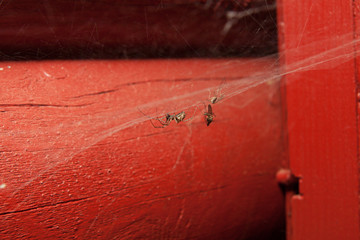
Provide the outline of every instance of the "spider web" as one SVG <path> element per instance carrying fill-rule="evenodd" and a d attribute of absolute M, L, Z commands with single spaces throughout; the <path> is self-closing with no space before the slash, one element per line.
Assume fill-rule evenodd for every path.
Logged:
<path fill-rule="evenodd" d="M 318 53 L 289 65 L 282 64 L 286 55 L 300 56 L 305 52 L 313 52 L 320 42 L 295 46 L 279 54 L 276 48 L 276 34 L 269 27 L 276 29 L 276 22 L 273 15 L 258 19 L 257 14 L 275 11 L 275 3 L 257 4 L 244 8 L 248 1 L 237 2 L 233 1 L 207 1 L 201 7 L 214 12 L 215 17 L 222 25 L 217 30 L 221 44 L 203 49 L 199 48 L 193 38 L 202 40 L 199 33 L 192 37 L 186 33 L 186 28 L 170 17 L 166 24 L 186 47 L 179 50 L 170 47 L 161 49 L 155 43 L 145 50 L 135 50 L 139 45 L 108 48 L 103 46 L 100 37 L 101 22 L 94 21 L 90 42 L 71 49 L 64 47 L 61 57 L 56 50 L 49 53 L 46 47 L 40 48 L 39 53 L 34 59 L 34 50 L 23 49 L 18 53 L 3 51 L 4 60 L 19 60 L 24 55 L 26 60 L 74 58 L 98 59 L 94 61 L 80 60 L 63 64 L 52 60 L 40 62 L 29 61 L 26 70 L 22 66 L 22 62 L 6 61 L 1 62 L 0 69 L 8 80 L 20 73 L 25 77 L 18 82 L 10 83 L 4 79 L 8 88 L 0 90 L 0 112 L 2 120 L 0 136 L 3 142 L 0 148 L 1 160 L 11 169 L 1 169 L 0 187 L 8 205 L 0 214 L 4 216 L 0 222 L 4 225 L 17 213 L 28 212 L 41 207 L 50 207 L 69 202 L 94 198 L 96 192 L 102 191 L 104 181 L 123 183 L 123 189 L 134 189 L 147 184 L 170 179 L 184 168 L 193 169 L 196 164 L 184 161 L 196 155 L 196 149 L 192 146 L 193 136 L 200 128 L 215 129 L 220 125 L 225 126 L 233 116 L 230 111 L 256 112 L 249 110 L 257 101 L 265 96 L 271 104 L 278 99 L 282 79 L 288 75 L 301 72 L 331 69 L 354 60 L 354 46 L 358 45 L 358 40 L 351 41 L 353 33 L 328 39 L 327 44 L 337 46 Z M 146 172 L 136 167 L 143 162 L 113 162 L 120 157 L 115 155 L 123 146 L 100 148 L 113 144 L 120 139 L 124 141 L 137 141 L 136 146 L 161 149 L 161 143 L 170 148 L 174 155 L 155 166 L 146 166 Z M 235 44 L 225 40 L 245 25 L 240 21 L 244 19 L 257 26 L 254 37 L 265 38 L 265 49 L 249 42 L 242 50 L 233 46 L 226 48 L 225 43 Z M 255 119 L 264 118 L 263 123 L 254 135 L 260 138 L 272 129 L 275 120 L 281 120 L 281 107 L 274 107 L 273 116 L 265 116 L 255 113 L 238 117 L 246 135 L 252 135 L 250 123 Z M 111 184 L 107 185 L 111 200 L 100 210 L 93 215 L 84 236 L 93 236 L 96 227 L 116 202 L 122 199 L 123 193 Z M 109 173 L 109 180 L 96 180 L 92 187 L 83 192 L 83 184 L 66 180 L 63 176 L 80 173 L 79 181 L 90 182 L 95 177 L 86 170 L 91 164 L 99 168 L 99 175 Z M 162 129 L 154 129 L 149 118 L 158 126 L 165 125 L 155 119 L 162 118 L 168 114 L 178 114 L 183 110 L 190 121 L 177 124 L 173 121 Z M 144 14 L 147 37 L 151 37 L 151 10 L 147 9 Z M 215 114 L 214 120 L 207 128 L 204 116 L 210 103 Z M 86 160 L 95 150 L 106 159 L 102 164 L 97 158 L 91 161 Z M 241 153 L 254 139 L 240 139 L 243 146 L 237 146 Z M 214 179 L 214 184 L 202 191 L 214 191 L 227 187 L 217 185 Z M 115 164 L 123 164 L 129 172 L 110 173 L 119 167 Z M 48 196 L 46 186 L 58 186 L 59 190 Z M 43 15 L 51 28 L 52 14 L 48 13 Z M 155 144 L 147 140 L 148 136 L 156 138 L 159 143 Z M 83 72 L 88 72 L 87 79 L 77 79 Z M 167 136 L 174 138 L 174 144 L 167 145 Z M 126 155 L 122 159 L 131 158 L 131 153 L 122 150 Z M 223 149 L 220 143 L 213 150 L 219 152 Z M 81 87 L 71 84 L 78 80 L 82 82 Z M 260 165 L 261 160 L 255 157 L 254 164 Z M 212 97 L 219 99 L 215 104 L 211 104 Z M 218 9 L 222 9 L 223 13 L 219 18 Z M 209 169 L 209 164 L 202 167 L 205 171 Z M 101 59 L 105 56 L 116 61 Z M 139 153 L 145 160 L 147 154 Z M 74 72 L 74 68 L 78 69 L 78 77 Z M 0 2 L 3 7 L 10 3 Z M 183 18 L 192 18 L 192 13 Z M 104 75 L 108 81 L 101 81 Z M 132 176 L 139 182 L 131 181 Z M 21 29 L 16 30 L 21 35 Z"/>

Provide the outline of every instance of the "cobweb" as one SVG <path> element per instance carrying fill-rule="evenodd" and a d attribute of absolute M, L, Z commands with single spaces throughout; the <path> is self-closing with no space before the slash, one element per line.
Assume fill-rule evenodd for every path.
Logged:
<path fill-rule="evenodd" d="M 111 198 L 104 208 L 109 209 L 124 196 L 118 189 L 132 189 L 154 182 L 164 181 L 185 167 L 186 159 L 196 156 L 198 150 L 193 148 L 194 134 L 200 131 L 219 131 L 211 134 L 229 135 L 225 129 L 237 119 L 240 125 L 249 127 L 241 129 L 245 136 L 253 135 L 260 138 L 273 128 L 274 120 L 281 121 L 281 108 L 279 91 L 283 78 L 290 74 L 323 69 L 330 69 L 354 60 L 354 47 L 359 41 L 347 41 L 353 33 L 326 40 L 337 47 L 320 51 L 312 56 L 289 65 L 282 64 L 286 55 L 300 55 L 305 52 L 312 52 L 319 43 L 314 42 L 290 48 L 280 54 L 277 51 L 275 3 L 271 1 L 228 1 L 205 1 L 201 3 L 184 5 L 185 12 L 191 7 L 196 9 L 178 21 L 183 21 L 205 11 L 204 18 L 211 14 L 211 23 L 217 22 L 214 27 L 216 39 L 210 34 L 204 34 L 205 41 L 199 32 L 188 34 L 188 28 L 194 28 L 194 22 L 187 26 L 170 17 L 173 12 L 172 4 L 161 2 L 153 8 L 141 9 L 145 20 L 145 36 L 151 44 L 140 48 L 141 39 L 124 38 L 132 44 L 114 46 L 101 37 L 102 23 L 93 18 L 90 39 L 81 40 L 71 48 L 73 43 L 58 34 L 51 24 L 59 24 L 51 12 L 55 9 L 48 1 L 45 5 L 46 11 L 41 13 L 55 42 L 50 41 L 36 48 L 24 49 L 20 42 L 20 50 L 16 48 L 2 51 L 4 61 L 0 63 L 1 85 L 0 95 L 1 137 L 0 155 L 3 166 L 0 177 L 1 196 L 6 199 L 3 206 L 1 224 L 5 225 L 17 213 L 30 211 L 38 208 L 94 198 L 98 191 Z M 169 38 L 161 42 L 150 25 L 155 18 L 154 12 L 168 9 L 166 22 L 158 25 L 161 30 L 164 25 L 173 30 L 176 40 Z M 165 155 L 157 165 L 138 167 L 150 158 L 145 152 L 135 153 L 127 148 L 135 147 L 163 151 Z M 250 112 L 265 95 L 275 115 L 267 116 L 252 114 L 238 116 L 242 112 Z M 186 121 L 176 124 L 174 120 L 167 127 L 161 122 L 167 114 L 176 114 L 186 112 Z M 105 210 L 100 210 L 92 217 L 84 236 L 92 234 Z M 215 119 L 207 128 L 204 116 L 209 104 L 213 106 Z M 72 38 L 87 24 L 79 24 L 81 17 L 69 21 L 75 25 Z M 246 123 L 263 117 L 262 123 L 255 132 Z M 1 1 L 2 12 L 11 7 L 11 2 Z M 246 146 L 255 140 L 246 138 L 237 141 Z M 239 43 L 241 34 L 246 34 L 253 37 Z M 223 188 L 214 182 L 206 191 Z M 57 190 L 50 194 L 47 186 L 56 186 Z M 173 156 L 168 156 L 164 146 L 171 149 Z M 15 30 L 19 36 L 27 25 Z M 89 159 L 95 151 L 101 158 Z M 20 75 L 25 77 L 13 82 L 9 81 Z M 120 167 L 129 170 L 110 173 Z M 76 3 L 73 7 L 78 10 L 82 3 Z M 219 99 L 215 104 L 211 104 L 212 97 Z M 214 151 L 221 150 L 221 145 L 213 147 Z M 187 169 L 195 168 L 196 163 L 191 163 Z M 96 167 L 100 168 L 98 173 L 91 172 Z M 131 162 L 125 159 L 143 159 Z M 21 60 L 28 61 L 25 68 Z M 163 128 L 154 128 L 150 121 L 155 125 Z M 207 40 L 213 45 L 207 47 Z M 171 46 L 171 41 L 179 42 Z M 124 156 L 116 156 L 120 151 Z M 64 62 L 57 59 L 69 59 Z M 113 144 L 118 141 L 124 144 Z"/>

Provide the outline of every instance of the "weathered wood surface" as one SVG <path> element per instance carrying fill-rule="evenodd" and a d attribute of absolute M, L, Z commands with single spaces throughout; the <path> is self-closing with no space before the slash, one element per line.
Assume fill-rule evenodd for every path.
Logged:
<path fill-rule="evenodd" d="M 106 61 L 53 61 L 31 62 L 0 62 L 0 159 L 0 196 L 2 203 L 0 209 L 0 239 L 31 238 L 130 239 L 143 238 L 152 239 L 169 238 L 224 239 L 230 238 L 249 239 L 279 238 L 283 232 L 283 196 L 275 180 L 275 173 L 281 167 L 282 145 L 281 107 L 278 80 L 268 81 L 276 68 L 276 58 L 257 59 Z M 199 106 L 193 120 L 183 123 L 172 123 L 166 128 L 153 128 L 147 118 L 139 112 L 138 108 L 149 115 L 186 111 L 188 118 L 192 118 L 195 106 Z M 216 116 L 214 122 L 207 128 L 203 114 L 203 102 L 207 102 L 209 90 L 214 91 L 221 88 L 224 98 L 213 106 Z"/>

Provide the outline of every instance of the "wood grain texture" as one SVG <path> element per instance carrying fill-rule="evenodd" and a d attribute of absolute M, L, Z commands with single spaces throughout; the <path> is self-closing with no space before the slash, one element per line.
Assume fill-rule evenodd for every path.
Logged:
<path fill-rule="evenodd" d="M 214 239 L 234 238 L 241 239 L 279 239 L 283 233 L 283 196 L 275 180 L 275 173 L 281 166 L 282 143 L 281 108 L 278 81 L 265 81 L 272 78 L 276 59 L 266 58 L 261 59 L 110 61 L 71 61 L 1 62 L 0 95 L 1 142 L 0 191 L 2 202 L 0 210 L 0 239 L 27 238 L 78 239 L 171 239 L 177 238 Z M 163 115 L 167 112 L 186 111 L 191 121 L 177 124 L 173 122 L 166 128 L 156 130 L 139 110 L 149 115 Z M 226 97 L 212 107 L 217 117 L 208 128 L 203 117 L 203 102 L 207 102 L 209 91 L 219 90 L 219 86 Z M 195 106 L 200 106 L 194 116 Z"/>
<path fill-rule="evenodd" d="M 288 239 L 359 239 L 360 235 L 359 226 L 359 188 L 357 110 L 357 87 L 355 77 L 354 48 L 358 44 L 354 41 L 354 34 L 353 1 L 282 1 L 278 4 L 280 16 L 279 28 L 281 42 L 279 43 L 284 63 L 284 73 L 288 73 L 285 77 L 289 144 L 289 152 L 290 166 L 295 175 L 300 177 L 300 195 L 296 195 L 289 199 Z"/>

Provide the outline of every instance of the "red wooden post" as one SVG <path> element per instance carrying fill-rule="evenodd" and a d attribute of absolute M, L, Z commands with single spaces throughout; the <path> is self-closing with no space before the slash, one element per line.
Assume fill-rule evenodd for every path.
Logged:
<path fill-rule="evenodd" d="M 278 1 L 279 15 L 280 55 L 283 59 L 284 66 L 287 112 L 287 125 L 289 141 L 289 155 L 290 167 L 295 175 L 300 177 L 300 194 L 292 197 L 288 203 L 290 210 L 288 214 L 288 240 L 313 239 L 360 239 L 359 222 L 359 182 L 358 135 L 357 122 L 358 114 L 355 57 L 353 1 L 348 0 L 342 1 L 331 0 L 311 1 Z"/>
<path fill-rule="evenodd" d="M 273 67 L 276 59 L 268 58 L 261 61 L 248 59 L 200 60 L 66 61 L 22 62 L 1 62 L 0 86 L 7 86 L 0 93 L 1 137 L 0 195 L 3 203 L 0 214 L 0 239 L 32 238 L 98 238 L 102 239 L 169 238 L 244 239 L 270 237 L 278 239 L 284 219 L 283 197 L 275 179 L 275 173 L 281 166 L 282 147 L 281 142 L 282 133 L 280 100 L 278 81 L 261 84 L 241 94 L 234 94 L 253 82 L 262 80 L 247 77 Z M 165 114 L 165 110 L 184 111 L 191 117 L 194 110 L 193 104 L 199 104 L 199 108 L 192 121 L 178 124 L 174 123 L 163 129 L 154 129 L 147 118 L 139 112 L 138 108 L 148 114 Z M 213 106 L 216 118 L 208 128 L 204 120 L 202 101 L 206 102 L 209 96 L 207 88 L 213 86 L 215 91 L 224 79 L 232 88 L 223 87 L 225 98 Z"/>

